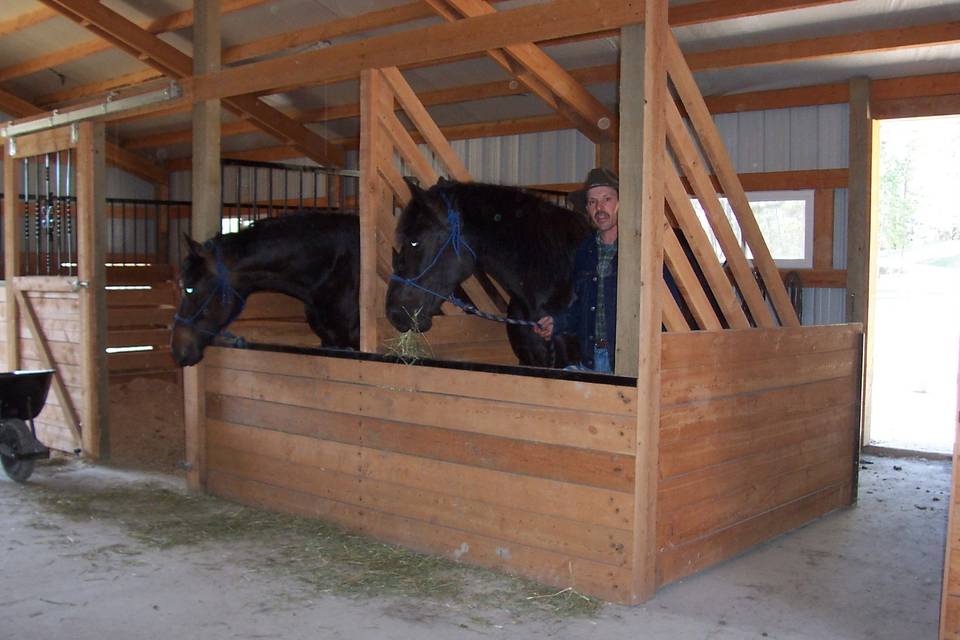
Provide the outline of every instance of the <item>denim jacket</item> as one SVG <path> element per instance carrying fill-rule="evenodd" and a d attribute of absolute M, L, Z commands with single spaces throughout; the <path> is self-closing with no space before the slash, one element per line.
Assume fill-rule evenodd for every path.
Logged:
<path fill-rule="evenodd" d="M 578 339 L 581 355 L 582 363 L 590 369 L 594 367 L 594 357 L 597 295 L 599 279 L 597 275 L 598 252 L 595 236 L 592 232 L 578 247 L 575 257 L 573 276 L 573 300 L 570 306 L 555 316 L 555 332 L 566 335 L 575 335 Z M 611 367 L 614 367 L 617 309 L 617 256 L 611 264 L 611 273 L 603 279 L 604 287 L 604 299 L 607 346 L 610 355 Z"/>

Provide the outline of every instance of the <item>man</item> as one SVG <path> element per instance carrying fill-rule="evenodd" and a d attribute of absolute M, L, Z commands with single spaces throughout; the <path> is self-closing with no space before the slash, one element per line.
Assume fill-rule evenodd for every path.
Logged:
<path fill-rule="evenodd" d="M 618 177 L 605 168 L 594 168 L 589 172 L 582 189 L 572 193 L 569 198 L 576 208 L 587 213 L 596 230 L 581 243 L 576 252 L 573 276 L 574 299 L 570 306 L 555 317 L 547 316 L 541 318 L 533 329 L 535 333 L 548 341 L 554 333 L 576 336 L 580 345 L 581 365 L 573 368 L 610 374 L 613 370 L 615 349 L 617 305 L 617 253 L 619 194 Z"/>

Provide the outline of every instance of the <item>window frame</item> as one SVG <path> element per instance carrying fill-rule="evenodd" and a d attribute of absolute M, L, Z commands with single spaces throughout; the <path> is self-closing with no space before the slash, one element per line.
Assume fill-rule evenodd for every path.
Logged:
<path fill-rule="evenodd" d="M 776 258 L 771 252 L 775 265 L 781 269 L 812 269 L 814 260 L 815 214 L 816 189 L 786 189 L 755 191 L 746 192 L 746 196 L 752 210 L 754 202 L 785 201 L 804 201 L 804 257 L 799 259 L 795 258 Z M 702 212 L 702 207 L 696 196 L 691 196 L 691 201 L 718 257 L 723 260 L 726 256 L 721 257 L 722 252 L 707 218 Z M 739 241 L 740 246 L 749 263 L 753 266 L 753 258 L 748 255 L 749 248 L 735 216 L 730 213 L 728 218 Z M 718 195 L 725 212 L 730 209 L 729 200 L 725 195 Z"/>

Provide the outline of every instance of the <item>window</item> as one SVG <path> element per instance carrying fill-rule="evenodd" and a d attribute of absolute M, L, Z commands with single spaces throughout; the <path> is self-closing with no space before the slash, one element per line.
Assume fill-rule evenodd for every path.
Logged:
<path fill-rule="evenodd" d="M 813 249 L 814 191 L 810 190 L 789 191 L 749 192 L 747 196 L 766 243 L 777 266 L 783 268 L 812 268 Z M 734 232 L 746 254 L 748 259 L 752 259 L 752 254 L 743 239 L 741 231 L 727 198 L 721 196 L 720 201 L 726 213 Z M 720 260 L 726 259 L 715 237 L 699 201 L 694 197 L 692 203 Z"/>

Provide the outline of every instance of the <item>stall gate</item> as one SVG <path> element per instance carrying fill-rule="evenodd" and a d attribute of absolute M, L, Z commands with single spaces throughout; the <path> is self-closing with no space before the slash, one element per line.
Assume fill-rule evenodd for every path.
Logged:
<path fill-rule="evenodd" d="M 38 439 L 52 448 L 68 451 L 81 450 L 89 457 L 98 458 L 105 453 L 108 432 L 105 417 L 107 385 L 105 352 L 106 334 L 104 289 L 90 284 L 104 281 L 104 198 L 104 125 L 84 123 L 7 140 L 7 160 L 4 164 L 4 193 L 23 193 L 23 198 L 7 197 L 4 202 L 5 323 L 6 327 L 4 349 L 7 369 L 53 369 L 52 395 L 37 420 Z"/>

